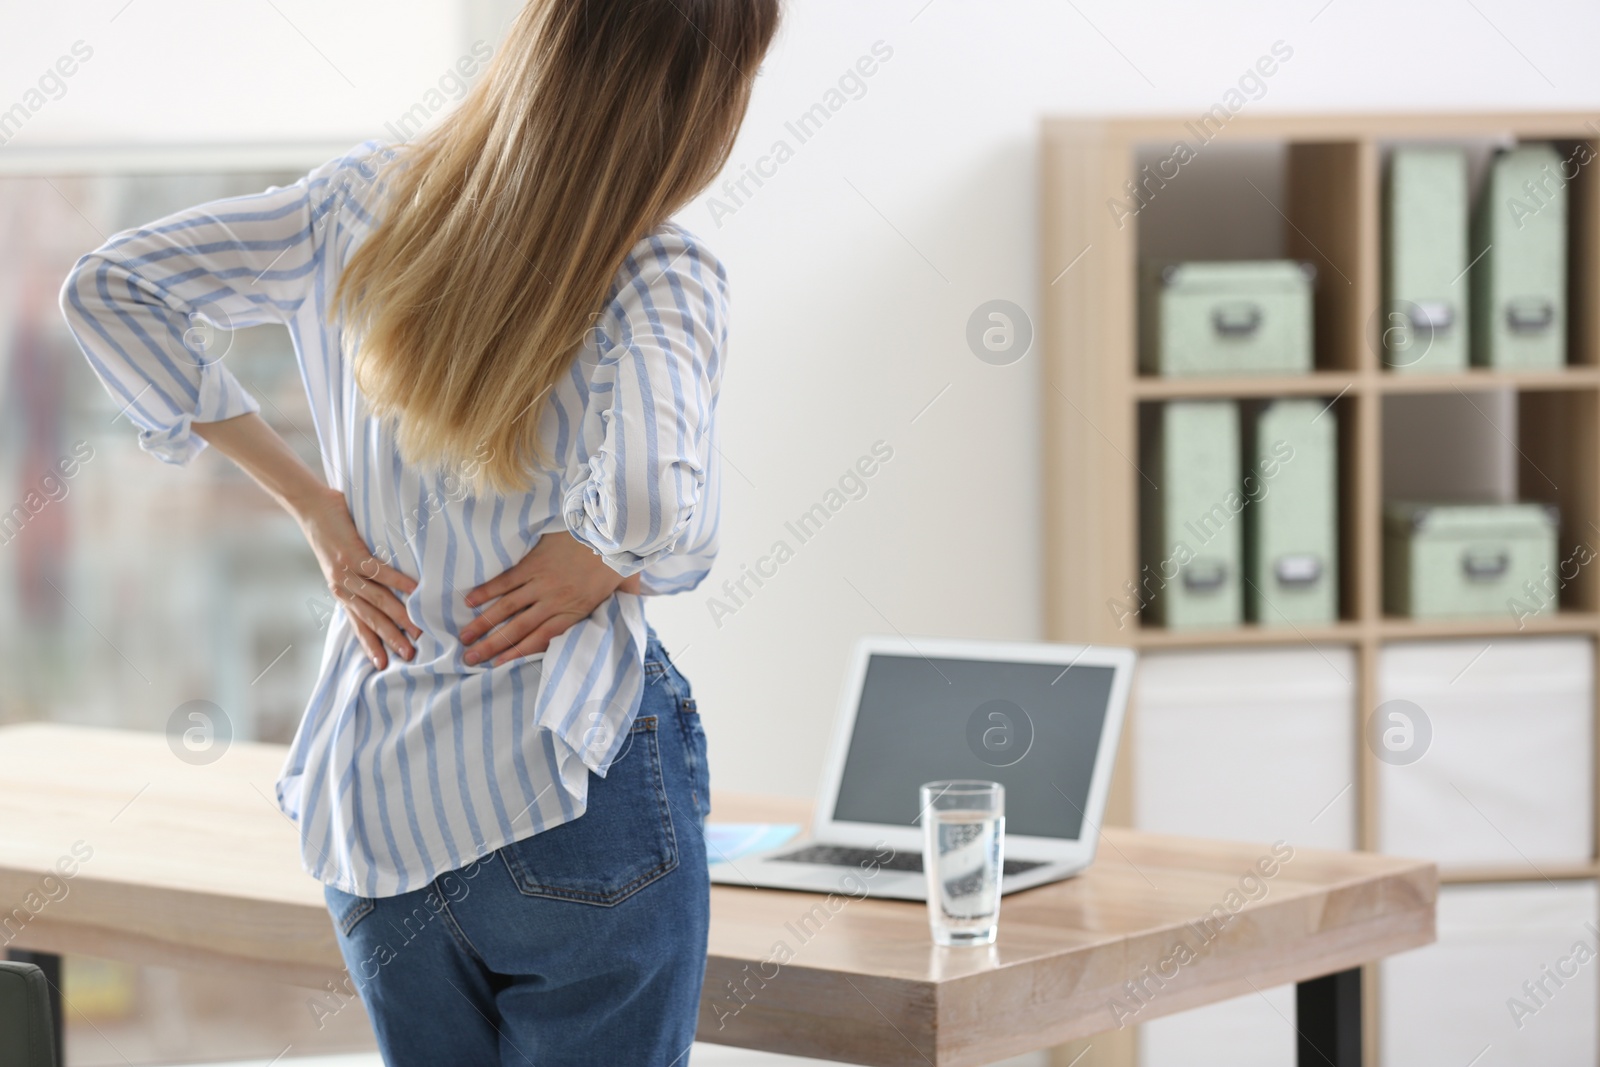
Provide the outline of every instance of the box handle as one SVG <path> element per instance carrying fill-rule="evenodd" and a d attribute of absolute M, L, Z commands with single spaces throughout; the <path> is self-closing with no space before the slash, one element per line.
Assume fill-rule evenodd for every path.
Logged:
<path fill-rule="evenodd" d="M 1219 305 L 1213 310 L 1212 321 L 1216 333 L 1222 337 L 1235 338 L 1245 338 L 1253 335 L 1262 323 L 1263 315 L 1259 304 L 1245 302 L 1235 302 Z"/>
<path fill-rule="evenodd" d="M 1312 554 L 1292 554 L 1282 556 L 1277 559 L 1274 566 L 1274 572 L 1279 585 L 1290 588 L 1302 589 L 1313 586 L 1321 579 L 1323 572 L 1323 564 L 1320 557 Z"/>
<path fill-rule="evenodd" d="M 1199 593 L 1212 592 L 1221 589 L 1228 578 L 1228 566 L 1225 561 L 1213 559 L 1197 559 L 1189 562 L 1183 569 L 1183 580 L 1185 588 L 1192 592 Z"/>
<path fill-rule="evenodd" d="M 1540 333 L 1552 326 L 1555 319 L 1555 307 L 1551 301 L 1540 298 L 1521 298 L 1508 301 L 1506 307 L 1506 316 L 1507 326 L 1511 333 L 1524 335 Z"/>
<path fill-rule="evenodd" d="M 1492 581 L 1503 577 L 1510 567 L 1510 552 L 1505 549 L 1468 548 L 1462 552 L 1461 563 L 1463 573 L 1469 581 Z"/>
<path fill-rule="evenodd" d="M 1407 315 L 1415 331 L 1421 332 L 1442 333 L 1448 331 L 1455 322 L 1455 314 L 1453 305 L 1446 301 L 1419 301 L 1411 304 Z"/>

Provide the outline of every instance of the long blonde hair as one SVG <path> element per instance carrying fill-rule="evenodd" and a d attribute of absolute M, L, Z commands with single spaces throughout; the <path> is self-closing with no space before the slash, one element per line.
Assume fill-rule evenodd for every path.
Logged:
<path fill-rule="evenodd" d="M 707 185 L 725 163 L 746 110 L 755 73 L 779 22 L 779 0 L 528 0 L 481 80 L 445 121 L 395 152 L 383 218 L 345 265 L 328 310 L 357 338 L 356 382 L 376 414 L 393 419 L 403 459 L 423 467 L 469 466 L 474 488 L 509 493 L 527 489 L 530 465 L 540 462 L 535 431 L 549 394 L 570 365 L 631 248 Z"/>

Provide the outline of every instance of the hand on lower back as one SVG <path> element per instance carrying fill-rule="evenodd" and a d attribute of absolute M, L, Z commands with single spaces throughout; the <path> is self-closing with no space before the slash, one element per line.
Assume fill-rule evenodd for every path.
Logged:
<path fill-rule="evenodd" d="M 411 577 L 377 560 L 361 537 L 349 511 L 347 502 L 342 493 L 329 488 L 296 510 L 297 518 L 320 564 L 331 592 L 347 611 L 364 650 L 377 668 L 385 668 L 389 651 L 408 661 L 414 654 L 413 642 L 422 632 L 410 618 L 396 592 L 411 593 L 418 584 Z"/>
<path fill-rule="evenodd" d="M 546 651 L 550 641 L 586 617 L 616 591 L 640 592 L 637 574 L 624 581 L 596 552 L 564 532 L 544 535 L 522 560 L 500 575 L 466 593 L 465 602 L 470 607 L 489 606 L 462 631 L 460 639 L 468 648 L 464 658 L 469 664 L 491 660 L 495 666 L 522 656 Z"/>

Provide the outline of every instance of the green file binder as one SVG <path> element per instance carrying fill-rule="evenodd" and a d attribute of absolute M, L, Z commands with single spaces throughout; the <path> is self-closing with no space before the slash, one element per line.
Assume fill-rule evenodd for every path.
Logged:
<path fill-rule="evenodd" d="M 1240 445 L 1238 405 L 1232 401 L 1185 401 L 1168 403 L 1147 414 L 1143 427 L 1146 477 L 1142 478 L 1144 562 L 1141 584 L 1147 598 L 1147 621 L 1173 628 L 1237 625 L 1241 621 L 1242 499 L 1238 481 Z"/>
<path fill-rule="evenodd" d="M 1246 499 L 1244 593 L 1248 618 L 1264 626 L 1332 623 L 1338 615 L 1337 416 L 1332 406 L 1320 399 L 1283 399 L 1246 408 L 1243 487 Z"/>
<path fill-rule="evenodd" d="M 1395 371 L 1417 373 L 1447 372 L 1466 368 L 1468 361 L 1470 284 L 1465 275 L 1468 264 L 1468 186 L 1466 153 L 1462 149 L 1443 147 L 1397 147 L 1391 155 L 1385 188 L 1384 264 L 1385 300 L 1380 328 L 1384 363 Z"/>
<path fill-rule="evenodd" d="M 1196 376 L 1241 373 L 1306 373 L 1312 369 L 1312 288 L 1316 270 L 1311 265 L 1287 261 L 1242 261 L 1234 262 L 1197 262 L 1147 267 L 1143 284 L 1141 338 L 1141 370 L 1165 376 Z"/>
<path fill-rule="evenodd" d="M 1554 506 L 1529 504 L 1432 505 L 1398 501 L 1385 508 L 1385 609 L 1390 614 L 1420 618 L 1506 614 L 1518 618 L 1517 605 L 1525 609 L 1549 596 L 1529 592 L 1529 582 L 1534 590 L 1553 589 L 1556 580 L 1558 513 Z"/>
<path fill-rule="evenodd" d="M 1560 158 L 1549 145 L 1527 145 L 1500 152 L 1493 161 L 1475 212 L 1473 231 L 1473 254 L 1483 258 L 1471 268 L 1473 309 L 1472 356 L 1476 365 L 1507 369 L 1555 369 L 1566 365 L 1566 311 L 1567 199 Z"/>

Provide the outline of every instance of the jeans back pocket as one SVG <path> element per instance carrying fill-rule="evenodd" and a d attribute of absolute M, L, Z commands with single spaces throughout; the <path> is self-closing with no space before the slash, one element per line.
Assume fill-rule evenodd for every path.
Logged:
<path fill-rule="evenodd" d="M 607 906 L 616 904 L 678 867 L 678 850 L 661 765 L 657 717 L 641 716 L 632 726 L 623 751 L 611 765 L 605 779 L 591 774 L 586 812 L 578 818 L 504 847 L 501 852 L 514 883 L 522 894 Z"/>

